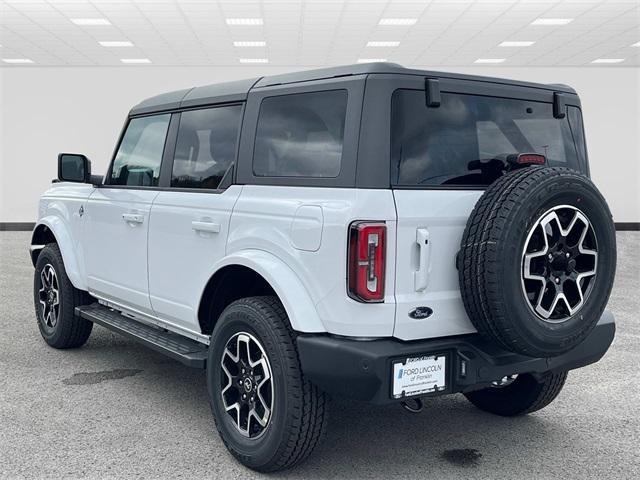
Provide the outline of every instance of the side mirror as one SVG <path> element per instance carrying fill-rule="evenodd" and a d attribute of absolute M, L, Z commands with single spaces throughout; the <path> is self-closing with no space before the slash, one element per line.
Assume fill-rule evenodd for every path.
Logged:
<path fill-rule="evenodd" d="M 91 161 L 84 155 L 80 154 L 60 153 L 58 156 L 58 180 L 64 182 L 91 183 Z"/>

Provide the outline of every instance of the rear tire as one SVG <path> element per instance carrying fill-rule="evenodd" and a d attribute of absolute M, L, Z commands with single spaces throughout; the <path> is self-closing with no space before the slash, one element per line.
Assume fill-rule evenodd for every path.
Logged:
<path fill-rule="evenodd" d="M 210 401 L 217 429 L 226 447 L 235 458 L 249 468 L 263 472 L 271 472 L 289 468 L 305 460 L 322 440 L 325 431 L 327 396 L 304 377 L 300 367 L 295 338 L 282 304 L 273 296 L 243 298 L 232 303 L 223 311 L 214 328 L 207 365 L 207 382 Z"/>
<path fill-rule="evenodd" d="M 491 387 L 465 394 L 466 398 L 479 409 L 494 414 L 502 416 L 515 416 L 527 414 L 541 409 L 550 404 L 559 394 L 567 378 L 567 371 L 557 373 L 550 373 L 538 381 L 532 374 L 519 375 L 511 384 L 501 387 Z"/>
<path fill-rule="evenodd" d="M 93 322 L 75 316 L 75 307 L 92 303 L 93 299 L 87 292 L 75 288 L 67 276 L 62 256 L 57 244 L 53 243 L 45 246 L 39 255 L 36 263 L 34 277 L 34 303 L 37 321 L 40 332 L 46 343 L 54 348 L 61 349 L 76 348 L 82 346 L 88 339 L 92 330 Z"/>

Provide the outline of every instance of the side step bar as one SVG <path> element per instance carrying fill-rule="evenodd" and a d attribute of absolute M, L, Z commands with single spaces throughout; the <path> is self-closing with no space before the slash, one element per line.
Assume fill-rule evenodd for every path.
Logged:
<path fill-rule="evenodd" d="M 190 367 L 205 369 L 209 347 L 201 343 L 157 327 L 149 326 L 123 315 L 117 311 L 98 303 L 76 307 L 75 314 L 79 316 L 139 342 L 156 351 L 174 359 Z"/>

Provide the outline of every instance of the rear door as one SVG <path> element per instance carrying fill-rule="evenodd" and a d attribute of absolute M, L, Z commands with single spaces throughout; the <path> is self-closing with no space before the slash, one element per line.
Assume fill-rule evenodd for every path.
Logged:
<path fill-rule="evenodd" d="M 169 146 L 170 186 L 159 193 L 152 205 L 149 235 L 149 290 L 152 307 L 157 316 L 180 327 L 199 333 L 198 308 L 201 295 L 217 261 L 224 258 L 231 214 L 242 188 L 238 185 L 225 186 L 231 175 L 231 167 L 235 161 L 242 109 L 241 103 L 189 110 L 174 114 L 174 121 L 178 126 L 175 147 Z"/>
<path fill-rule="evenodd" d="M 503 174 L 503 156 L 514 153 L 543 153 L 551 166 L 565 166 L 584 171 L 584 163 L 574 142 L 568 116 L 561 119 L 553 117 L 553 92 L 547 90 L 460 80 L 440 80 L 441 101 L 438 107 L 426 107 L 423 77 L 412 86 L 409 81 L 404 88 L 395 89 L 391 96 L 391 180 L 397 211 L 396 294 L 396 318 L 394 336 L 404 339 L 427 338 L 470 333 L 475 331 L 464 309 L 459 289 L 456 256 L 469 214 L 487 186 Z"/>

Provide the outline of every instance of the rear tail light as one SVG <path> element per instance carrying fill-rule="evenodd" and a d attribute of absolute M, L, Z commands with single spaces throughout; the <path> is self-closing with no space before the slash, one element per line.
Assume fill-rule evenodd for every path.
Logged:
<path fill-rule="evenodd" d="M 384 285 L 386 254 L 386 225 L 382 222 L 353 222 L 349 230 L 348 277 L 348 286 L 349 296 L 359 301 L 366 302 L 382 302 L 384 298 Z"/>

